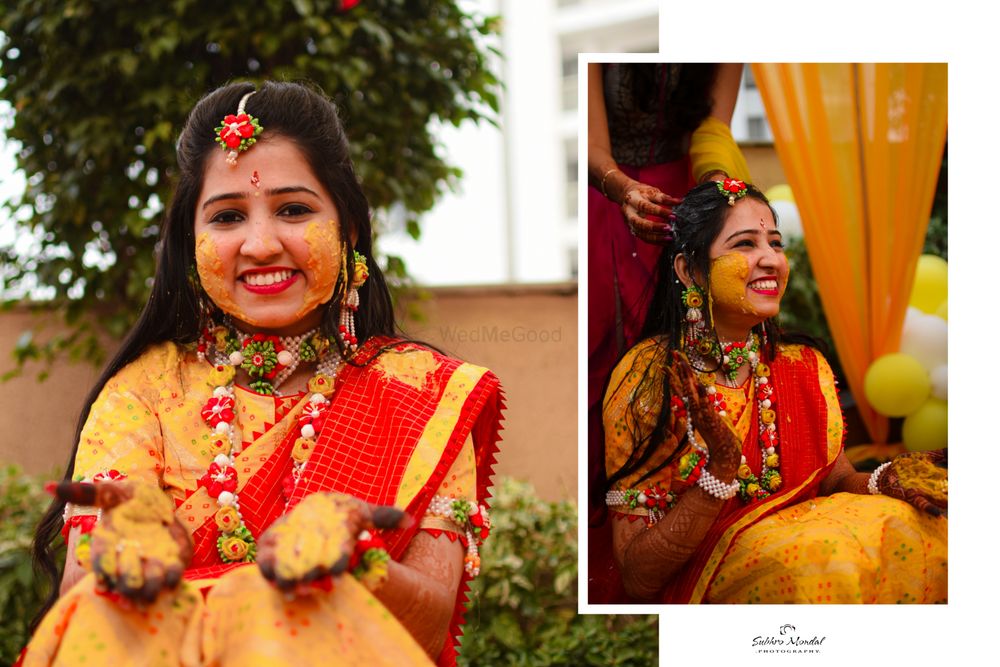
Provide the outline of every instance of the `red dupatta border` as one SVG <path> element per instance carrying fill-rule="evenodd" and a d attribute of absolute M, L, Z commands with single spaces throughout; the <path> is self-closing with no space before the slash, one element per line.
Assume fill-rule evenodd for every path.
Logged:
<path fill-rule="evenodd" d="M 834 387 L 824 385 L 832 382 L 832 374 L 824 359 L 822 366 L 817 353 L 806 346 L 790 346 L 779 353 L 771 365 L 771 378 L 778 391 L 779 434 L 781 451 L 780 471 L 784 480 L 783 489 L 764 500 L 744 506 L 740 498 L 733 498 L 722 508 L 723 519 L 713 524 L 695 553 L 679 575 L 665 591 L 662 601 L 669 603 L 700 603 L 717 572 L 726 552 L 743 530 L 776 511 L 816 496 L 820 482 L 829 474 L 843 445 L 843 421 Z M 744 446 L 744 451 L 760 451 L 756 443 L 758 431 L 756 409 Z"/>
<path fill-rule="evenodd" d="M 477 388 L 481 397 L 478 401 L 480 413 L 472 429 L 477 473 L 477 496 L 481 503 L 489 507 L 490 491 L 499 444 L 502 439 L 500 433 L 503 427 L 503 412 L 506 408 L 506 400 L 498 379 L 490 372 L 483 378 Z M 449 626 L 448 634 L 442 651 L 438 657 L 437 664 L 442 667 L 450 667 L 456 664 L 459 641 L 462 636 L 471 578 L 463 568 L 461 580 L 457 591 L 455 608 Z M 425 513 L 433 494 L 432 490 L 422 502 L 421 516 Z M 431 485 L 427 485 L 420 492 L 426 491 Z M 442 477 L 448 469 L 444 468 Z"/>

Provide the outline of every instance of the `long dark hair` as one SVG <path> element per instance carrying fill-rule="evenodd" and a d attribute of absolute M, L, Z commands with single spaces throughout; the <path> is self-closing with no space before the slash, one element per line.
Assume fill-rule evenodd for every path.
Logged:
<path fill-rule="evenodd" d="M 361 188 L 350 158 L 347 139 L 334 103 L 317 88 L 305 83 L 266 82 L 258 91 L 252 83 L 227 84 L 203 97 L 192 110 L 177 142 L 178 173 L 176 187 L 160 234 L 160 251 L 150 297 L 130 332 L 87 396 L 76 426 L 75 444 L 63 479 L 71 479 L 80 436 L 91 408 L 107 381 L 154 343 L 169 341 L 192 343 L 200 335 L 199 288 L 190 278 L 195 261 L 194 230 L 195 207 L 201 192 L 207 157 L 221 149 L 215 141 L 215 128 L 223 117 L 234 112 L 243 96 L 257 90 L 246 102 L 245 111 L 258 118 L 264 130 L 260 140 L 281 136 L 294 142 L 337 207 L 340 219 L 340 237 L 347 245 L 348 276 L 354 273 L 353 251 L 372 257 L 372 229 L 369 204 Z M 376 335 L 396 336 L 397 332 L 389 290 L 384 276 L 375 261 L 369 261 L 369 277 L 358 292 L 364 307 L 355 314 L 356 334 L 360 342 Z M 59 571 L 54 558 L 53 543 L 61 530 L 64 503 L 55 499 L 36 528 L 32 551 L 35 565 L 51 582 L 50 594 L 31 624 L 31 632 L 58 597 Z M 342 278 L 337 281 L 333 297 L 324 307 L 321 332 L 338 341 L 339 304 L 347 288 Z M 353 247 L 350 238 L 358 239 Z"/>
<path fill-rule="evenodd" d="M 670 424 L 670 389 L 665 369 L 671 362 L 673 350 L 683 351 L 682 338 L 687 310 L 682 301 L 682 286 L 674 268 L 674 259 L 677 254 L 684 255 L 691 274 L 711 280 L 709 249 L 722 230 L 731 208 L 714 181 L 697 186 L 687 193 L 682 203 L 675 208 L 674 240 L 663 249 L 658 261 L 656 283 L 641 337 L 656 342 L 652 355 L 637 355 L 633 369 L 641 373 L 638 392 L 657 392 L 663 399 L 652 431 L 643 433 L 636 425 L 631 434 L 634 446 L 624 465 L 608 478 L 608 489 L 616 482 L 632 475 L 645 467 L 665 438 Z M 766 342 L 761 349 L 762 360 L 773 360 L 776 343 L 789 340 L 770 318 L 753 329 Z M 747 197 L 765 203 L 778 223 L 778 216 L 763 193 L 751 184 L 747 184 Z M 640 479 L 645 479 L 672 463 L 684 449 L 679 449 L 644 473 Z M 638 412 L 640 402 L 636 401 L 628 408 L 632 413 L 632 425 L 644 423 Z M 720 358 L 715 365 L 698 370 L 715 371 L 722 362 Z M 714 329 L 707 307 L 705 312 L 708 328 Z"/>

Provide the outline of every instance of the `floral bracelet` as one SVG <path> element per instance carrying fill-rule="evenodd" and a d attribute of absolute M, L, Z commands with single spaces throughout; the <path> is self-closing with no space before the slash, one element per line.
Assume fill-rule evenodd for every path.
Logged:
<path fill-rule="evenodd" d="M 491 526 L 491 520 L 486 506 L 475 502 L 450 496 L 435 495 L 427 509 L 428 516 L 446 519 L 454 523 L 464 538 L 466 553 L 464 564 L 465 571 L 471 577 L 477 577 L 480 571 L 481 563 L 478 547 L 488 536 Z"/>

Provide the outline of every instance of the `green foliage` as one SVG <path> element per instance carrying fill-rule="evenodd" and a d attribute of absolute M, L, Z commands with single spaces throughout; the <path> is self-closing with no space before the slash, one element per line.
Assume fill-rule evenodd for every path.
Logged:
<path fill-rule="evenodd" d="M 68 351 L 93 360 L 99 353 L 94 331 L 83 328 L 80 317 L 91 313 L 112 336 L 122 336 L 148 295 L 163 203 L 170 199 L 175 142 L 187 112 L 203 94 L 232 79 L 308 79 L 316 82 L 338 103 L 351 141 L 352 155 L 374 209 L 400 211 L 409 234 L 419 236 L 419 218 L 461 174 L 436 154 L 437 143 L 430 129 L 434 123 L 491 122 L 498 107 L 499 81 L 489 67 L 486 41 L 498 31 L 498 19 L 465 14 L 456 0 L 368 0 L 343 13 L 338 0 L 268 0 L 234 7 L 204 0 L 139 3 L 123 0 L 5 0 L 0 7 L 0 99 L 12 104 L 16 117 L 7 137 L 22 144 L 16 160 L 29 182 L 24 197 L 6 207 L 38 240 L 29 257 L 1 247 L 3 289 L 16 295 L 38 288 L 55 296 L 46 306 L 60 310 L 74 330 L 67 339 L 36 343 L 17 356 L 19 364 L 28 358 L 49 360 Z M 398 258 L 389 260 L 388 275 L 405 280 L 405 267 Z"/>
<path fill-rule="evenodd" d="M 935 195 L 932 206 L 931 215 L 925 239 L 923 254 L 932 254 L 947 260 L 948 256 L 948 243 L 947 226 L 948 216 L 947 177 L 948 161 L 946 144 L 941 167 L 939 172 Z"/>
<path fill-rule="evenodd" d="M 26 475 L 16 466 L 10 465 L 0 469 L 0 664 L 11 664 L 28 640 L 28 623 L 40 607 L 47 590 L 35 576 L 32 569 L 30 549 L 34 529 L 51 500 L 42 488 L 42 478 Z M 60 553 L 56 558 L 60 562 L 64 559 Z"/>
<path fill-rule="evenodd" d="M 549 503 L 537 498 L 529 485 L 505 478 L 499 485 L 493 503 L 491 535 L 482 548 L 482 573 L 472 584 L 471 603 L 462 640 L 460 664 L 480 666 L 522 666 L 569 665 L 580 666 L 631 665 L 644 667 L 657 663 L 657 616 L 618 616 L 582 615 L 577 613 L 577 509 L 571 502 Z"/>

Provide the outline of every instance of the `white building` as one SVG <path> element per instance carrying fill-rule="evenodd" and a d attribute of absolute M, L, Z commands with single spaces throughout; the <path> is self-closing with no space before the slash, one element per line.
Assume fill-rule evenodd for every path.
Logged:
<path fill-rule="evenodd" d="M 460 193 L 448 193 L 422 221 L 422 240 L 415 242 L 399 229 L 380 236 L 380 251 L 402 256 L 411 275 L 424 285 L 559 282 L 576 279 L 579 230 L 577 204 L 577 135 L 586 124 L 577 111 L 577 52 L 654 52 L 658 50 L 659 17 L 657 0 L 624 0 L 617 2 L 590 0 L 493 0 L 477 3 L 484 13 L 499 12 L 503 19 L 502 50 L 506 58 L 497 66 L 505 83 L 499 130 L 487 125 L 443 128 L 440 134 L 449 159 L 464 171 Z"/>

